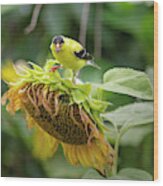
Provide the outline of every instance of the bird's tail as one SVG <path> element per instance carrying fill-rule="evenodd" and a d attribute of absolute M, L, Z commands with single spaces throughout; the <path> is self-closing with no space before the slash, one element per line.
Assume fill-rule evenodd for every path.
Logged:
<path fill-rule="evenodd" d="M 101 67 L 94 62 L 93 60 L 89 60 L 88 62 L 87 60 L 87 65 L 92 66 L 99 70 L 101 70 Z"/>

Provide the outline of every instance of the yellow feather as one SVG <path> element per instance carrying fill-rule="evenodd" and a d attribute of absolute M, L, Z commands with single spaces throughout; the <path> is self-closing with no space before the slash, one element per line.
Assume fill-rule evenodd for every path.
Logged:
<path fill-rule="evenodd" d="M 74 52 L 78 52 L 82 50 L 84 48 L 81 45 L 81 44 L 74 40 L 69 38 L 63 37 L 64 38 L 64 42 L 63 44 L 60 52 L 56 52 L 55 47 L 56 46 L 52 43 L 50 47 L 53 55 L 63 66 L 65 68 L 71 69 L 75 71 L 77 71 L 79 70 L 86 64 L 87 60 L 81 59 L 75 56 Z"/>

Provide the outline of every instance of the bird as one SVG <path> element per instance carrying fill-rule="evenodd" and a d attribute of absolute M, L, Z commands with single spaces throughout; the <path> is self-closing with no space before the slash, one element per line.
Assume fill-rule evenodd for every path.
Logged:
<path fill-rule="evenodd" d="M 97 68 L 101 68 L 99 66 L 94 63 L 94 58 L 91 54 L 87 52 L 85 48 L 77 41 L 68 37 L 66 37 L 62 35 L 58 35 L 58 36 L 53 37 L 50 47 L 53 57 L 66 69 L 71 69 L 73 72 L 73 79 L 77 78 L 77 77 L 79 73 L 80 69 L 87 65 L 89 65 L 93 66 Z"/>

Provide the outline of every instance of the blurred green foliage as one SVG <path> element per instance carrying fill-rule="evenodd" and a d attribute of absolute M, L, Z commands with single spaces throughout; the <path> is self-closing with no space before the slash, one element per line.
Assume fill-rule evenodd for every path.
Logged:
<path fill-rule="evenodd" d="M 132 3 L 102 3 L 102 14 L 101 21 L 102 29 L 101 33 L 102 39 L 101 47 L 102 54 L 100 58 L 96 59 L 96 63 L 101 67 L 100 71 L 91 67 L 86 67 L 81 70 L 80 78 L 84 81 L 101 82 L 103 73 L 111 67 L 130 67 L 147 72 L 151 80 L 153 80 L 153 52 L 154 48 L 153 43 L 154 37 L 153 18 L 153 2 Z M 15 62 L 20 59 L 34 61 L 42 66 L 47 58 L 52 58 L 49 48 L 50 43 L 53 36 L 62 34 L 78 40 L 79 37 L 80 23 L 82 12 L 83 4 L 78 3 L 76 4 L 44 4 L 41 10 L 36 27 L 32 33 L 25 34 L 24 30 L 30 23 L 34 5 L 1 5 L 1 17 L 2 15 L 1 25 L 2 29 L 1 34 L 1 40 L 2 66 L 6 59 L 11 59 Z M 87 169 L 80 167 L 72 167 L 64 158 L 62 149 L 60 147 L 55 157 L 43 162 L 36 159 L 32 156 L 32 131 L 27 129 L 25 120 L 22 113 L 18 113 L 14 116 L 9 115 L 6 111 L 2 106 L 2 176 L 33 177 L 49 177 L 72 178 L 91 178 L 86 175 Z M 148 132 L 141 133 L 141 140 L 133 145 L 129 143 L 123 143 L 120 148 L 120 157 L 119 162 L 120 168 L 125 168 L 129 167 L 138 168 L 145 170 L 153 175 L 153 127 L 151 131 L 147 128 Z M 91 3 L 90 8 L 86 38 L 86 47 L 90 53 L 94 54 L 95 48 L 95 19 L 97 12 L 96 3 Z M 111 111 L 120 106 L 131 103 L 139 99 L 125 95 L 109 92 L 103 92 L 105 100 L 112 100 L 113 104 L 110 108 Z M 2 94 L 7 90 L 6 85 L 2 81 Z M 138 133 L 143 130 L 138 129 Z"/>

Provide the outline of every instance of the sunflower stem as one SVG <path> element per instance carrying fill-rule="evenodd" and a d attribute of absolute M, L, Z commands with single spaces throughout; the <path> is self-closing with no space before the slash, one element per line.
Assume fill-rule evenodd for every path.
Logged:
<path fill-rule="evenodd" d="M 114 149 L 115 151 L 114 164 L 112 172 L 112 174 L 114 177 L 117 173 L 118 165 L 118 161 L 119 147 L 121 135 L 118 133 L 117 136 L 115 143 Z"/>

